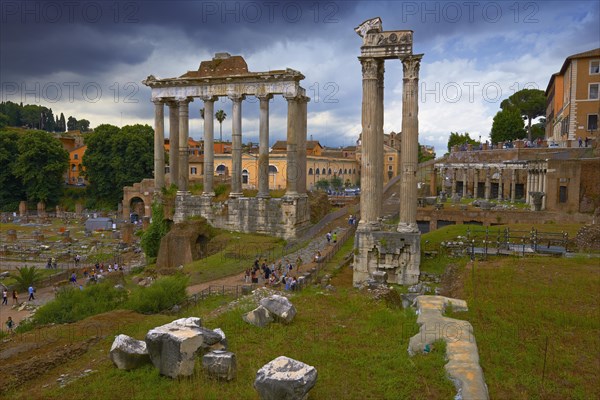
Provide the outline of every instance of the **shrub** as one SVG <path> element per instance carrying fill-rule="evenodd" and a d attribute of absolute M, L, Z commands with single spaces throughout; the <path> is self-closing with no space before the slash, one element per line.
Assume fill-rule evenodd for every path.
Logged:
<path fill-rule="evenodd" d="M 165 277 L 158 279 L 150 287 L 141 287 L 132 292 L 126 307 L 132 310 L 142 313 L 157 313 L 168 309 L 175 305 L 183 302 L 186 298 L 186 288 L 188 281 L 188 277 L 184 275 L 179 274 L 173 276 Z"/>
<path fill-rule="evenodd" d="M 164 212 L 163 205 L 159 202 L 155 202 L 152 206 L 152 222 L 146 231 L 142 235 L 141 242 L 141 246 L 148 257 L 157 257 L 159 251 L 161 239 L 168 233 L 169 227 L 167 222 L 164 217 Z"/>
<path fill-rule="evenodd" d="M 59 290 L 54 301 L 48 303 L 39 308 L 33 318 L 33 324 L 38 325 L 52 323 L 70 323 L 78 321 L 90 316 L 109 311 L 117 308 L 125 302 L 127 295 L 125 290 L 115 289 L 109 281 L 95 285 L 89 286 L 83 290 L 73 287 L 66 287 Z"/>
<path fill-rule="evenodd" d="M 41 271 L 34 266 L 30 267 L 25 266 L 21 268 L 17 267 L 18 274 L 14 276 L 16 283 L 18 291 L 25 291 L 31 286 L 32 286 L 41 279 L 42 275 Z"/>

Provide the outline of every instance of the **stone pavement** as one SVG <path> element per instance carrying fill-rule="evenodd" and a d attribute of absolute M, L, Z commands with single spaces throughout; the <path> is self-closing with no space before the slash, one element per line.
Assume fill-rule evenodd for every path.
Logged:
<path fill-rule="evenodd" d="M 455 385 L 458 392 L 456 397 L 465 400 L 486 400 L 490 398 L 484 379 L 483 372 L 479 364 L 478 348 L 473 333 L 473 327 L 469 322 L 443 316 L 446 307 L 451 305 L 455 311 L 467 311 L 467 305 L 464 300 L 449 298 L 442 296 L 418 296 L 415 300 L 418 315 L 417 323 L 420 327 L 419 332 L 410 339 L 408 351 L 410 355 L 424 352 L 426 345 L 430 345 L 438 340 L 443 340 L 447 343 L 446 352 L 448 362 L 445 367 L 448 375 Z"/>

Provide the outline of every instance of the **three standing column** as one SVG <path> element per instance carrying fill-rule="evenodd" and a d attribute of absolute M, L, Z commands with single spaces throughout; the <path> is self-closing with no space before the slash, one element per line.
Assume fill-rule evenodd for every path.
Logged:
<path fill-rule="evenodd" d="M 164 104 L 162 99 L 155 99 L 153 102 L 155 106 L 155 122 L 154 145 L 154 171 L 155 191 L 160 191 L 165 185 L 165 174 L 164 145 Z"/>
<path fill-rule="evenodd" d="M 412 55 L 402 58 L 404 76 L 403 81 L 402 131 L 401 156 L 402 158 L 400 200 L 400 219 L 398 227 L 398 232 L 419 232 L 416 220 L 417 181 L 416 176 L 418 160 L 418 82 L 420 63 L 422 55 Z"/>

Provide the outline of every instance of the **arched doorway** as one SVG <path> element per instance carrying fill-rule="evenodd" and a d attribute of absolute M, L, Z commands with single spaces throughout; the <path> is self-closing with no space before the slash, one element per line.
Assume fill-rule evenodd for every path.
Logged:
<path fill-rule="evenodd" d="M 140 221 L 145 215 L 145 203 L 143 199 L 139 197 L 136 196 L 131 198 L 129 202 L 130 212 L 133 216 L 135 213 Z"/>

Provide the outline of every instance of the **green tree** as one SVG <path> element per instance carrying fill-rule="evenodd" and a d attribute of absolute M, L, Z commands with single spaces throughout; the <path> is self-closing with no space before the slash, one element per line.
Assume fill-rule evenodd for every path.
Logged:
<path fill-rule="evenodd" d="M 419 143 L 418 150 L 418 162 L 421 163 L 434 159 L 435 159 L 435 154 L 432 154 L 423 152 L 422 146 Z"/>
<path fill-rule="evenodd" d="M 141 245 L 147 257 L 157 257 L 159 251 L 161 239 L 168 233 L 169 227 L 168 223 L 164 216 L 164 212 L 163 205 L 159 202 L 154 202 L 152 205 L 152 221 L 149 227 L 143 234 L 141 240 Z"/>
<path fill-rule="evenodd" d="M 336 190 L 342 189 L 343 183 L 342 179 L 336 176 L 335 176 L 331 178 L 330 182 L 332 187 Z"/>
<path fill-rule="evenodd" d="M 0 209 L 5 210 L 14 211 L 18 209 L 19 202 L 25 198 L 25 194 L 21 180 L 14 174 L 14 166 L 16 161 L 16 157 L 19 152 L 18 147 L 19 133 L 9 130 L 0 131 L 0 165 L 3 165 L 0 169 Z"/>
<path fill-rule="evenodd" d="M 76 127 L 76 129 L 81 131 L 82 132 L 88 132 L 90 129 L 90 121 L 89 121 L 85 119 L 79 119 L 81 120 L 77 120 Z"/>
<path fill-rule="evenodd" d="M 14 174 L 22 181 L 28 200 L 38 202 L 55 203 L 61 194 L 63 185 L 63 175 L 68 169 L 69 155 L 67 151 L 63 149 L 61 142 L 53 137 L 50 133 L 42 131 L 30 131 L 21 135 L 18 142 L 18 154 L 14 167 Z"/>
<path fill-rule="evenodd" d="M 227 116 L 225 112 L 221 109 L 215 113 L 215 117 L 218 121 L 220 125 L 220 140 L 222 143 L 222 124 L 224 120 L 225 120 Z"/>
<path fill-rule="evenodd" d="M 505 141 L 521 139 L 525 137 L 524 122 L 519 110 L 515 108 L 507 108 L 498 112 L 494 117 L 490 136 L 493 143 L 503 142 Z"/>
<path fill-rule="evenodd" d="M 10 101 L 0 103 L 0 113 L 7 115 L 9 119 L 8 126 L 12 126 L 19 127 L 23 125 L 21 120 L 21 116 L 22 106 L 18 104 L 14 103 Z"/>
<path fill-rule="evenodd" d="M 67 122 L 67 131 L 72 131 L 77 129 L 77 123 L 78 123 L 77 119 L 71 116 L 69 116 Z"/>
<path fill-rule="evenodd" d="M 36 128 L 42 129 L 41 124 L 43 111 L 42 107 L 35 105 L 26 105 L 22 108 L 21 117 L 22 123 L 28 127 L 33 129 Z"/>
<path fill-rule="evenodd" d="M 10 120 L 10 119 L 6 114 L 0 113 L 0 130 L 1 130 L 7 126 L 9 126 Z"/>
<path fill-rule="evenodd" d="M 527 130 L 527 134 L 528 140 L 532 141 L 532 134 L 531 130 L 532 124 L 532 119 L 545 115 L 546 105 L 546 97 L 544 91 L 536 89 L 524 89 L 515 93 L 501 103 L 502 111 L 513 107 L 517 109 L 523 117 L 526 117 L 528 121 Z"/>
<path fill-rule="evenodd" d="M 58 132 L 65 132 L 66 130 L 66 121 L 63 113 L 60 114 L 59 125 L 57 131 Z"/>
<path fill-rule="evenodd" d="M 328 180 L 324 179 L 319 179 L 321 180 L 317 181 L 315 185 L 318 190 L 322 190 L 324 191 L 328 189 L 330 185 L 330 183 Z"/>
<path fill-rule="evenodd" d="M 128 186 L 140 181 L 145 178 L 151 178 L 153 170 L 153 129 L 147 125 L 141 125 L 125 126 L 121 129 L 115 126 L 104 124 L 99 126 L 92 132 L 86 135 L 85 142 L 88 147 L 83 158 L 83 164 L 86 170 L 85 174 L 90 184 L 88 188 L 91 196 L 99 202 L 115 206 L 122 198 L 124 186 Z"/>
<path fill-rule="evenodd" d="M 479 145 L 479 142 L 471 138 L 469 132 L 461 133 L 455 132 L 451 132 L 448 142 L 448 152 L 450 152 L 452 147 L 456 145 L 459 146 L 470 144 L 473 145 Z"/>

